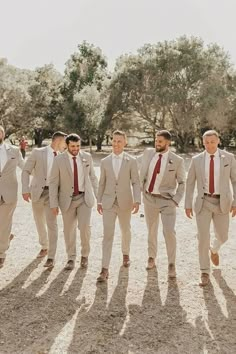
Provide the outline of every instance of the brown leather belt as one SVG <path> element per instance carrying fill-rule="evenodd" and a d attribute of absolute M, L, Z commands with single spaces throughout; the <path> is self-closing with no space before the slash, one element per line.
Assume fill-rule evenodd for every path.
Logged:
<path fill-rule="evenodd" d="M 167 198 L 161 195 L 162 194 L 157 194 L 151 193 L 146 191 L 146 193 L 152 196 L 159 198 L 168 200 L 170 198 Z"/>
<path fill-rule="evenodd" d="M 77 196 L 85 193 L 81 191 L 79 193 L 75 194 L 72 195 L 74 196 L 72 197 Z"/>
<path fill-rule="evenodd" d="M 212 194 L 204 193 L 204 196 L 206 196 L 217 199 L 220 199 L 220 195 L 218 194 Z"/>

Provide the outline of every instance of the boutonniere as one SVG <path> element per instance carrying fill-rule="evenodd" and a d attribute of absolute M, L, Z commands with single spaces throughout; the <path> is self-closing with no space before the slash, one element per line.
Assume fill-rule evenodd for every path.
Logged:
<path fill-rule="evenodd" d="M 169 164 L 173 164 L 173 160 L 170 159 L 168 162 Z"/>
<path fill-rule="evenodd" d="M 129 161 L 130 160 L 128 156 L 126 156 L 123 158 L 127 161 Z"/>
<path fill-rule="evenodd" d="M 225 158 L 225 155 L 221 155 L 221 158 Z"/>
<path fill-rule="evenodd" d="M 82 162 L 85 163 L 88 161 L 84 158 L 82 158 Z"/>

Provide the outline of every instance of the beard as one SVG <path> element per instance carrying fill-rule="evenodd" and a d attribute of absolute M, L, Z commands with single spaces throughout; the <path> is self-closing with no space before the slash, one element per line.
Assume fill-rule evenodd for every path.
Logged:
<path fill-rule="evenodd" d="M 167 146 L 163 146 L 165 147 L 156 147 L 156 152 L 162 152 L 166 150 Z"/>
<path fill-rule="evenodd" d="M 0 138 L 0 144 L 4 143 L 3 142 L 3 138 Z"/>

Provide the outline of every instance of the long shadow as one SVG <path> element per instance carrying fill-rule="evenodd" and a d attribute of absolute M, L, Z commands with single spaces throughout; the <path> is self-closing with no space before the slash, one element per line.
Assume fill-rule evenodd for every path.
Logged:
<path fill-rule="evenodd" d="M 62 291 L 69 274 L 69 273 L 62 271 L 56 277 L 42 296 L 35 296 L 46 283 L 50 274 L 48 271 L 43 271 L 40 276 L 25 289 L 21 287 L 39 262 L 34 261 L 29 265 L 14 279 L 15 280 L 0 292 L 0 301 L 1 305 L 0 316 L 0 353 L 15 353 L 17 347 L 17 353 L 38 353 L 40 347 L 40 352 L 47 352 L 64 326 L 69 321 L 76 311 L 79 306 L 76 298 L 80 292 L 86 272 L 80 269 L 77 272 L 73 282 L 68 292 L 61 296 Z"/>
<path fill-rule="evenodd" d="M 78 317 L 74 332 L 74 336 L 69 349 L 68 353 L 92 353 L 96 354 L 103 353 L 128 353 L 128 346 L 124 352 L 124 347 L 122 343 L 122 338 L 119 333 L 122 329 L 127 315 L 126 300 L 128 281 L 128 269 L 121 267 L 119 273 L 118 282 L 108 305 L 107 304 L 107 284 L 97 284 L 97 287 L 93 304 L 86 313 L 80 313 Z"/>
<path fill-rule="evenodd" d="M 225 280 L 221 275 L 221 271 L 216 269 L 213 273 L 219 286 L 221 289 L 225 298 L 226 304 L 227 313 L 225 314 L 223 313 L 220 305 L 217 300 L 214 291 L 214 289 L 210 284 L 209 289 L 205 289 L 204 293 L 204 297 L 206 305 L 208 312 L 208 319 L 209 327 L 211 331 L 213 338 L 211 344 L 212 350 L 218 351 L 219 353 L 226 354 L 236 353 L 236 295 L 228 285 Z"/>
<path fill-rule="evenodd" d="M 124 335 L 130 344 L 128 348 L 136 353 L 152 354 L 157 353 L 200 353 L 204 345 L 204 341 L 200 339 L 199 333 L 204 331 L 204 326 L 198 318 L 195 326 L 191 325 L 187 320 L 186 312 L 183 309 L 180 304 L 179 291 L 177 282 L 173 280 L 168 282 L 168 288 L 166 300 L 164 306 L 162 304 L 158 282 L 158 275 L 156 269 L 154 269 L 147 274 L 147 284 L 144 293 L 142 306 L 134 305 L 129 306 L 130 321 Z"/>

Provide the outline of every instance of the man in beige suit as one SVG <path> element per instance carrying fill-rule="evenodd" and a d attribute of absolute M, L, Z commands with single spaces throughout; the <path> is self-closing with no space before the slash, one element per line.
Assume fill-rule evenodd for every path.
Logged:
<path fill-rule="evenodd" d="M 53 161 L 60 151 L 64 150 L 65 144 L 65 133 L 58 131 L 53 134 L 51 144 L 46 147 L 34 149 L 28 158 L 22 172 L 22 193 L 24 200 L 28 202 L 32 199 L 32 208 L 35 222 L 39 238 L 41 249 L 37 257 L 40 258 L 46 256 L 48 253 L 48 258 L 44 266 L 50 268 L 54 267 L 54 260 L 56 252 L 58 235 L 57 219 L 51 212 L 49 204 L 49 178 Z M 30 176 L 33 175 L 32 181 L 30 181 Z"/>
<path fill-rule="evenodd" d="M 6 251 L 9 246 L 11 231 L 13 214 L 16 207 L 17 199 L 17 191 L 18 187 L 16 174 L 16 170 L 17 166 L 23 169 L 24 161 L 20 152 L 18 148 L 12 146 L 5 143 L 4 142 L 5 133 L 4 128 L 0 125 L 0 268 L 3 267 L 6 255 Z"/>
<path fill-rule="evenodd" d="M 92 208 L 94 204 L 94 194 L 97 195 L 98 182 L 94 170 L 92 158 L 90 154 L 80 150 L 80 137 L 76 134 L 69 134 L 66 139 L 67 151 L 58 156 L 54 161 L 52 168 L 49 184 L 50 206 L 54 215 L 56 216 L 60 207 L 62 213 L 64 228 L 64 235 L 68 260 L 65 270 L 70 270 L 74 268 L 76 255 L 76 228 L 77 224 L 80 231 L 81 247 L 81 267 L 86 268 L 88 264 L 88 258 L 90 250 L 90 238 L 91 230 L 90 221 Z"/>
<path fill-rule="evenodd" d="M 126 144 L 126 135 L 124 132 L 117 130 L 113 134 L 112 146 L 113 150 L 112 154 L 105 158 L 101 162 L 101 172 L 99 184 L 97 203 L 98 203 L 97 208 L 98 212 L 103 215 L 103 226 L 104 232 L 102 254 L 102 269 L 100 275 L 97 280 L 101 282 L 105 281 L 108 277 L 108 270 L 111 256 L 115 225 L 116 218 L 118 217 L 121 230 L 122 240 L 123 266 L 128 267 L 130 263 L 129 256 L 131 237 L 131 228 L 130 224 L 131 216 L 131 212 L 136 213 L 138 212 L 141 200 L 140 185 L 137 164 L 136 160 L 123 151 Z"/>
<path fill-rule="evenodd" d="M 156 133 L 155 148 L 150 148 L 145 150 L 141 160 L 140 178 L 144 204 L 145 218 L 148 230 L 148 257 L 147 271 L 155 267 L 155 260 L 157 253 L 157 233 L 159 221 L 159 217 L 161 217 L 163 226 L 163 232 L 166 244 L 168 260 L 168 274 L 169 278 L 176 278 L 175 264 L 176 256 L 176 234 L 175 230 L 176 212 L 176 208 L 183 196 L 185 185 L 185 171 L 183 159 L 170 151 L 169 147 L 171 142 L 171 134 L 166 130 L 162 130 Z"/>
<path fill-rule="evenodd" d="M 192 159 L 188 174 L 186 188 L 185 208 L 187 217 L 192 219 L 193 213 L 193 195 L 196 181 L 197 183 L 197 195 L 194 204 L 198 233 L 198 241 L 199 259 L 201 274 L 201 279 L 200 286 L 205 286 L 209 283 L 210 263 L 209 252 L 213 265 L 219 265 L 219 250 L 221 246 L 228 239 L 229 219 L 229 212 L 232 211 L 232 216 L 236 216 L 236 162 L 234 157 L 231 153 L 218 149 L 219 139 L 218 133 L 212 129 L 204 133 L 203 140 L 205 151 L 197 155 Z M 215 239 L 210 247 L 210 224 L 213 220 L 215 235 Z M 231 192 L 230 181 L 232 185 L 233 197 Z"/>

